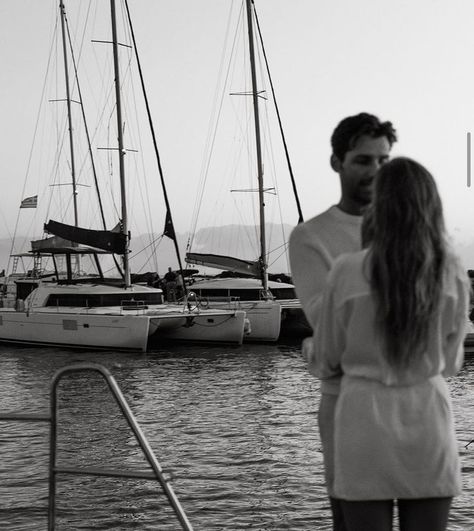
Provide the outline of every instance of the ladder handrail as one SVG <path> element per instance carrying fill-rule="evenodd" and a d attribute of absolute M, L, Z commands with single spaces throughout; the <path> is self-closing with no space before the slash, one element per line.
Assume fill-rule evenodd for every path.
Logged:
<path fill-rule="evenodd" d="M 58 473 L 95 475 L 115 477 L 126 477 L 156 479 L 160 484 L 184 531 L 194 531 L 177 497 L 168 481 L 164 477 L 162 468 L 131 410 L 116 381 L 110 372 L 103 366 L 93 363 L 78 363 L 60 368 L 53 376 L 50 389 L 50 414 L 26 413 L 0 413 L 0 420 L 37 421 L 47 421 L 50 425 L 50 451 L 49 476 L 48 531 L 54 531 L 55 527 L 56 501 L 56 477 Z M 99 469 L 90 467 L 58 467 L 56 463 L 57 447 L 57 420 L 58 412 L 57 387 L 62 377 L 69 373 L 88 370 L 99 372 L 105 380 L 120 409 L 133 433 L 151 468 L 154 473 L 125 471 Z"/>

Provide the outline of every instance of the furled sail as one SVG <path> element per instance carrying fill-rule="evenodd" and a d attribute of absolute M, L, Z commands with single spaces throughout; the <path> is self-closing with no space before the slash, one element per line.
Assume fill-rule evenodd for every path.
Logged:
<path fill-rule="evenodd" d="M 186 253 L 186 262 L 188 263 L 232 271 L 238 273 L 250 275 L 257 277 L 260 277 L 261 273 L 261 267 L 259 261 L 249 261 L 223 255 L 219 255 L 204 253 Z"/>
<path fill-rule="evenodd" d="M 73 242 L 86 245 L 107 251 L 116 254 L 125 254 L 126 250 L 126 237 L 123 233 L 115 231 L 95 230 L 86 229 L 50 220 L 49 222 L 44 225 L 44 230 L 49 233 Z"/>

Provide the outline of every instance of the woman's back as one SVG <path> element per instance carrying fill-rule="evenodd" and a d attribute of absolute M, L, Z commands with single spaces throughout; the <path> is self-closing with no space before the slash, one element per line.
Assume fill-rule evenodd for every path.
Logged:
<path fill-rule="evenodd" d="M 453 375 L 459 370 L 463 359 L 463 342 L 469 291 L 467 276 L 452 254 L 448 254 L 445 263 L 439 306 L 429 327 L 426 348 L 405 368 L 396 368 L 387 359 L 386 344 L 376 323 L 377 304 L 368 277 L 369 250 L 356 253 L 344 255 L 337 260 L 330 274 L 323 302 L 323 310 L 317 334 L 317 347 L 318 370 L 320 378 L 330 378 L 342 372 L 341 390 L 337 402 L 335 424 L 335 495 L 346 500 L 365 500 L 449 497 L 459 493 L 461 484 L 458 456 L 448 389 L 443 376 Z"/>
<path fill-rule="evenodd" d="M 421 355 L 406 369 L 397 369 L 388 362 L 385 343 L 379 329 L 375 326 L 377 310 L 374 293 L 369 280 L 370 269 L 369 265 L 370 253 L 365 250 L 357 253 L 343 255 L 336 261 L 328 280 L 328 289 L 331 293 L 330 308 L 322 317 L 318 331 L 319 345 L 324 351 L 319 353 L 318 375 L 323 379 L 334 376 L 334 364 L 340 365 L 345 376 L 358 377 L 376 380 L 386 385 L 410 385 L 438 374 L 451 375 L 459 371 L 463 358 L 463 338 L 466 330 L 458 323 L 463 319 L 467 322 L 469 279 L 452 252 L 447 254 L 444 270 L 440 302 L 430 325 L 427 344 Z M 329 313 L 334 311 L 334 317 Z"/>

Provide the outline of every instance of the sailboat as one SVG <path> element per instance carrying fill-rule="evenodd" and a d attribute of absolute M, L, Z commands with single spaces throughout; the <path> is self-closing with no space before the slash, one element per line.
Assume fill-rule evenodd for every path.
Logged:
<path fill-rule="evenodd" d="M 193 290 L 212 307 L 223 308 L 240 307 L 245 310 L 250 321 L 252 332 L 246 337 L 246 341 L 277 341 L 281 335 L 308 335 L 310 329 L 306 323 L 300 302 L 296 297 L 294 286 L 287 282 L 269 281 L 268 268 L 268 257 L 266 245 L 265 192 L 263 162 L 259 105 L 260 92 L 257 83 L 255 51 L 254 21 L 258 22 L 252 0 L 245 0 L 251 80 L 251 94 L 253 105 L 253 118 L 255 133 L 255 142 L 258 191 L 259 218 L 258 222 L 260 253 L 258 260 L 244 260 L 233 257 L 208 253 L 186 252 L 186 263 L 229 271 L 235 274 L 224 278 L 221 276 L 197 280 L 193 285 Z"/>
<path fill-rule="evenodd" d="M 35 265 L 25 276 L 14 272 L 5 283 L 6 289 L 0 306 L 0 342 L 6 342 L 39 345 L 145 351 L 152 336 L 159 341 L 166 339 L 241 344 L 248 327 L 245 312 L 240 310 L 203 309 L 189 300 L 180 305 L 163 303 L 162 289 L 132 284 L 129 260 L 129 234 L 124 164 L 125 153 L 121 109 L 121 92 L 115 0 L 110 0 L 114 73 L 115 103 L 121 198 L 121 216 L 116 228 L 112 230 L 95 230 L 79 227 L 75 208 L 75 225 L 70 225 L 51 220 L 43 228 L 52 236 L 33 242 L 29 255 L 34 258 Z M 73 198 L 75 203 L 77 193 L 74 176 L 74 159 L 66 46 L 66 13 L 63 0 L 59 2 L 64 52 L 73 188 Z M 104 255 L 121 257 L 122 265 L 116 264 L 122 275 L 119 279 L 106 278 L 101 269 L 100 258 Z M 86 256 L 91 257 L 96 264 L 96 273 L 87 275 L 79 274 L 81 260 Z M 53 259 L 54 270 L 45 275 L 41 265 L 46 258 Z M 168 225 L 172 221 L 168 203 L 166 221 Z M 14 256 L 14 265 L 20 257 Z"/>

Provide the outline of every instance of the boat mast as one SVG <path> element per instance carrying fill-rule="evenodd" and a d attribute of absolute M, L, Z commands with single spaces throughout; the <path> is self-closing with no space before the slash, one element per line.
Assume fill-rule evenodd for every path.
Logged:
<path fill-rule="evenodd" d="M 74 225 L 78 226 L 77 189 L 75 166 L 75 162 L 73 138 L 72 116 L 71 111 L 71 101 L 68 68 L 68 63 L 66 43 L 65 24 L 66 14 L 63 0 L 60 0 L 61 23 L 64 65 L 65 77 L 66 95 L 68 119 L 69 139 L 71 163 L 71 170 L 73 193 L 74 224 Z"/>
<path fill-rule="evenodd" d="M 125 251 L 123 257 L 125 288 L 131 287 L 131 280 L 128 255 L 129 249 L 128 218 L 127 213 L 126 198 L 125 175 L 124 160 L 125 152 L 123 144 L 122 117 L 121 109 L 120 86 L 117 31 L 116 21 L 115 0 L 110 0 L 111 10 L 112 32 L 113 55 L 114 61 L 115 84 L 116 102 L 116 108 L 118 135 L 119 171 L 120 176 L 121 202 L 122 217 L 121 222 L 121 231 L 125 236 Z"/>
<path fill-rule="evenodd" d="M 266 247 L 265 226 L 263 168 L 261 144 L 260 123 L 259 117 L 258 92 L 256 76 L 255 54 L 253 28 L 252 7 L 253 0 L 246 0 L 247 20 L 248 28 L 249 46 L 252 86 L 252 93 L 254 113 L 256 143 L 257 165 L 260 223 L 260 262 L 262 286 L 266 293 L 268 289 L 268 278 L 266 258 Z"/>

